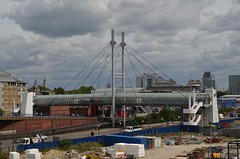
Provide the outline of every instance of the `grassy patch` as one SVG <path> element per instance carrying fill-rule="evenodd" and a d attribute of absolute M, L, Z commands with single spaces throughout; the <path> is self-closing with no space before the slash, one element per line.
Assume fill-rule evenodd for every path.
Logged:
<path fill-rule="evenodd" d="M 50 148 L 46 148 L 40 151 L 43 153 L 44 154 L 51 150 Z"/>
<path fill-rule="evenodd" d="M 68 150 L 71 145 L 71 140 L 67 139 L 62 139 L 64 140 L 59 141 L 59 143 L 55 149 L 60 150 Z"/>
<path fill-rule="evenodd" d="M 103 147 L 103 144 L 102 144 L 95 142 L 86 142 L 88 143 L 77 144 L 70 147 L 70 149 L 74 149 L 78 151 L 79 153 L 87 151 L 100 151 L 100 148 Z"/>

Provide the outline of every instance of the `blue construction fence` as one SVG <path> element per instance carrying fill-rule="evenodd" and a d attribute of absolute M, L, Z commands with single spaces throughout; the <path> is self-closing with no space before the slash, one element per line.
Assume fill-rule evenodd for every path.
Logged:
<path fill-rule="evenodd" d="M 199 132 L 199 126 L 191 126 L 179 125 L 175 125 L 177 126 L 172 126 L 157 128 L 148 129 L 132 132 L 125 132 L 116 134 L 114 135 L 131 136 L 140 136 L 151 135 L 155 135 L 159 134 L 159 135 L 171 133 L 186 132 Z M 17 150 L 20 151 L 26 151 L 24 150 L 29 149 L 36 148 L 40 150 L 40 151 L 44 149 L 49 148 L 51 149 L 56 147 L 59 143 L 59 141 L 54 141 L 56 142 L 45 142 L 33 144 L 25 145 L 18 145 Z M 84 143 L 89 142 L 104 142 L 104 135 L 102 136 L 85 137 L 83 138 L 71 139 L 71 143 L 72 145 Z"/>
<path fill-rule="evenodd" d="M 215 123 L 214 125 L 216 125 L 222 123 L 230 123 L 236 120 L 240 120 L 240 118 L 234 118 L 230 119 L 220 120 L 219 123 Z"/>

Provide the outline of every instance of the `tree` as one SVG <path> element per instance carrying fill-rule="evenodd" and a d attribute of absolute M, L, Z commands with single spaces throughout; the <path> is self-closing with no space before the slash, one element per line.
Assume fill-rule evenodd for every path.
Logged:
<path fill-rule="evenodd" d="M 78 89 L 67 91 L 68 94 L 90 94 L 92 89 L 93 90 L 94 90 L 93 86 L 82 86 Z"/>
<path fill-rule="evenodd" d="M 57 87 L 59 88 L 54 88 L 55 95 L 56 93 L 57 95 L 60 94 L 66 94 L 65 90 L 61 87 Z"/>
<path fill-rule="evenodd" d="M 40 90 L 41 92 L 48 91 L 52 91 L 48 88 L 46 88 L 44 87 L 39 85 Z"/>
<path fill-rule="evenodd" d="M 162 109 L 163 110 L 159 112 L 160 118 L 162 118 L 164 122 L 165 121 L 177 121 L 178 117 L 179 115 L 180 117 L 180 111 L 178 110 L 171 110 L 165 107 Z"/>
<path fill-rule="evenodd" d="M 219 91 L 217 91 L 217 98 L 219 98 L 224 95 L 227 95 L 227 92 Z"/>
<path fill-rule="evenodd" d="M 4 109 L 3 111 L 0 107 L 0 115 L 4 114 Z"/>

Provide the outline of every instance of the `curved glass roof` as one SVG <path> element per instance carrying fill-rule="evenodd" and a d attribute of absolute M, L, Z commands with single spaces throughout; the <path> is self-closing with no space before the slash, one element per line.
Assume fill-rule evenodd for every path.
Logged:
<path fill-rule="evenodd" d="M 116 103 L 114 104 L 118 105 L 135 106 L 135 105 L 150 106 L 188 106 L 189 96 L 193 99 L 193 93 L 116 93 L 115 99 Z M 67 105 L 90 106 L 88 105 L 95 106 L 108 105 L 112 105 L 112 95 L 110 94 L 72 94 L 68 95 L 48 95 L 34 96 L 34 105 L 37 106 L 42 106 L 59 105 L 63 106 Z M 195 93 L 196 95 L 196 101 L 204 101 L 205 98 L 208 98 L 208 95 L 205 93 Z"/>

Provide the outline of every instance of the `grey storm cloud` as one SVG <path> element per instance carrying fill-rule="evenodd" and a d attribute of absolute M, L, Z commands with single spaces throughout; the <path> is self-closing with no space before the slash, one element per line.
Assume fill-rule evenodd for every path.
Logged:
<path fill-rule="evenodd" d="M 64 86 L 69 81 L 80 71 L 82 67 L 86 66 L 93 57 L 109 43 L 110 39 L 110 29 L 114 28 L 116 35 L 116 41 L 119 42 L 121 31 L 124 31 L 126 36 L 126 43 L 131 42 L 133 48 L 140 53 L 154 65 L 174 79 L 180 84 L 186 84 L 189 79 L 189 74 L 195 75 L 196 79 L 201 79 L 205 69 L 217 74 L 219 79 L 225 79 L 229 72 L 239 73 L 238 60 L 240 35 L 239 32 L 240 25 L 239 16 L 240 12 L 239 5 L 237 0 L 232 0 L 232 7 L 222 14 L 215 14 L 212 8 L 217 1 L 201 0 L 183 0 L 179 1 L 173 0 L 103 0 L 98 1 L 94 0 L 43 0 L 39 1 L 33 0 L 20 0 L 14 2 L 11 8 L 1 16 L 12 20 L 24 30 L 22 35 L 16 36 L 11 35 L 8 37 L 0 37 L 0 54 L 2 58 L 0 58 L 1 69 L 14 73 L 23 72 L 21 76 L 25 76 L 33 83 L 36 75 L 46 73 L 50 87 Z M 226 85 L 227 80 L 217 82 Z M 200 21 L 203 16 L 204 21 Z M 144 69 L 139 71 L 144 73 Z"/>
<path fill-rule="evenodd" d="M 109 16 L 107 8 L 107 4 L 103 1 L 87 0 L 80 0 L 82 1 L 74 0 L 69 1 L 61 0 L 54 0 L 50 1 L 46 0 L 41 1 L 29 0 L 25 0 L 20 3 L 13 8 L 10 13 L 5 13 L 5 17 L 12 19 L 24 29 L 36 33 L 48 36 L 65 36 L 82 35 L 94 32 L 97 32 L 103 29 L 105 24 L 106 20 Z"/>
<path fill-rule="evenodd" d="M 180 30 L 184 29 L 198 25 L 199 19 L 199 15 L 202 9 L 210 5 L 215 1 L 210 1 L 206 0 L 202 1 L 191 0 L 193 1 L 185 0 L 180 1 L 170 0 L 165 1 L 153 0 L 146 1 L 142 0 L 136 1 L 126 0 L 121 0 L 123 1 L 112 2 L 110 9 L 115 11 L 119 14 L 114 15 L 113 25 L 121 27 L 125 30 L 130 27 L 131 31 L 134 32 L 138 31 L 141 32 L 146 32 L 153 35 L 158 36 L 167 36 L 176 34 Z"/>
<path fill-rule="evenodd" d="M 239 18 L 240 12 L 240 3 L 235 3 L 235 4 L 231 9 L 230 8 L 226 14 L 222 15 L 215 16 L 207 21 L 207 22 L 202 24 L 199 28 L 201 29 L 199 30 L 207 31 L 211 33 L 219 33 L 227 31 L 240 31 L 240 22 Z"/>

